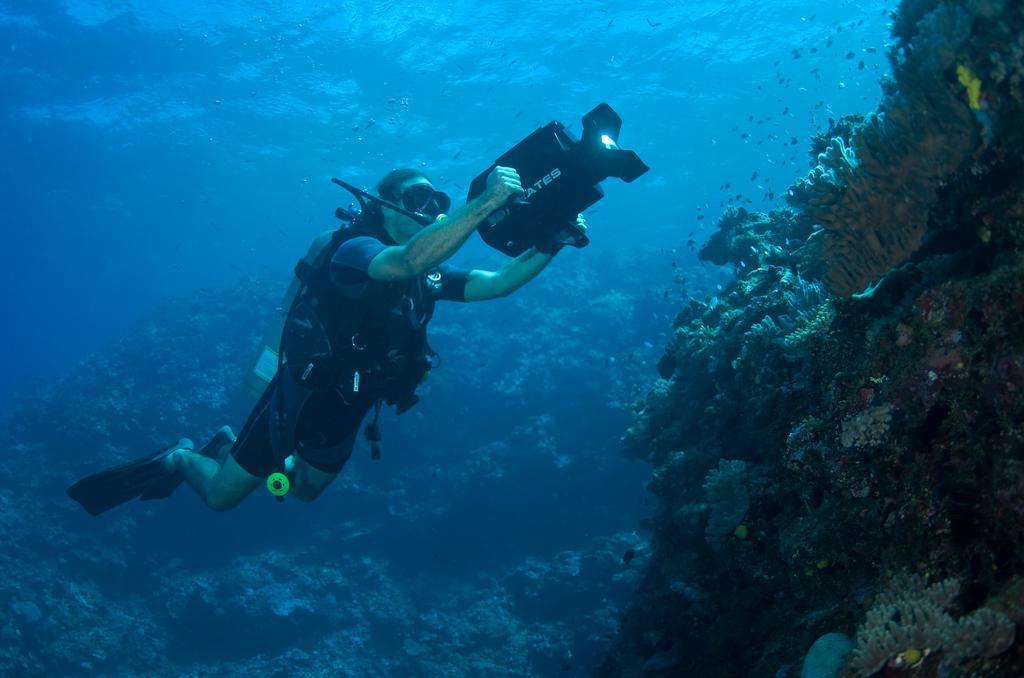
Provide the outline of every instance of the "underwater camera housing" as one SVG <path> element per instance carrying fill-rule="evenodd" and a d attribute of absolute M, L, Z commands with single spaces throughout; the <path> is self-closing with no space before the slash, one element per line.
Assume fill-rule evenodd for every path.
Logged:
<path fill-rule="evenodd" d="M 484 191 L 487 177 L 497 165 L 516 168 L 526 192 L 522 199 L 492 213 L 479 228 L 480 235 L 488 245 L 510 256 L 517 256 L 531 247 L 556 242 L 566 242 L 576 247 L 584 247 L 590 240 L 577 224 L 577 216 L 605 195 L 598 183 L 611 176 L 629 183 L 648 171 L 648 167 L 635 152 L 620 149 L 616 144 L 623 120 L 607 103 L 602 103 L 582 117 L 583 127 L 582 138 L 576 139 L 559 121 L 553 121 L 533 132 L 498 158 L 491 166 L 472 181 L 466 200 L 471 200 Z"/>

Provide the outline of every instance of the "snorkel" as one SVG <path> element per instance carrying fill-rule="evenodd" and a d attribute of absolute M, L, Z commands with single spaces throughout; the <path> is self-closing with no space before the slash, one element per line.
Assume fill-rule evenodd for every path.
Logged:
<path fill-rule="evenodd" d="M 359 203 L 361 209 L 365 211 L 368 203 L 392 210 L 409 218 L 426 227 L 435 222 L 436 218 L 422 213 L 410 210 L 358 188 L 349 183 L 337 178 L 331 178 L 332 182 L 351 193 Z M 339 207 L 335 213 L 338 218 L 344 220 L 351 220 L 350 211 Z"/>

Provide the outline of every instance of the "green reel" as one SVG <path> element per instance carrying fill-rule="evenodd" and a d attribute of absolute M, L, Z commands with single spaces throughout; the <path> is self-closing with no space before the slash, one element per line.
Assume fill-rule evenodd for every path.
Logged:
<path fill-rule="evenodd" d="M 284 499 L 285 495 L 290 491 L 290 479 L 284 473 L 276 472 L 268 476 L 266 484 L 269 491 L 272 495 L 280 501 Z"/>

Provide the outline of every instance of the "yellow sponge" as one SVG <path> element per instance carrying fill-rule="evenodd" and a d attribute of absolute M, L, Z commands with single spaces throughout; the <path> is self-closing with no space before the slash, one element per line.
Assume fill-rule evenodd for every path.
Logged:
<path fill-rule="evenodd" d="M 969 106 L 973 110 L 980 110 L 981 106 L 981 102 L 980 98 L 981 92 L 981 80 L 966 66 L 961 64 L 957 66 L 957 75 L 960 83 L 966 88 L 967 92 Z"/>

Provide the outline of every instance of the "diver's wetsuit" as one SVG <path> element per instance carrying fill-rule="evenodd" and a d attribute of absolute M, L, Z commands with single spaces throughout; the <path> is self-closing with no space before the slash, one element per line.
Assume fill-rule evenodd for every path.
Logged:
<path fill-rule="evenodd" d="M 340 389 L 309 392 L 292 369 L 285 367 L 275 378 L 253 410 L 230 453 L 244 470 L 256 476 L 266 476 L 278 469 L 286 457 L 293 452 L 316 469 L 329 474 L 339 473 L 351 454 L 361 421 L 380 396 L 367 389 L 357 394 Z M 376 237 L 360 235 L 341 242 L 330 260 L 330 279 L 341 294 L 351 297 L 363 294 L 372 286 L 384 284 L 370 278 L 367 272 L 370 262 L 389 245 Z M 429 318 L 428 310 L 438 300 L 463 301 L 468 272 L 443 265 L 439 269 L 423 276 L 422 288 L 425 297 L 421 302 L 424 324 Z M 283 413 L 285 421 L 294 423 L 282 426 L 278 424 L 278 413 Z"/>

